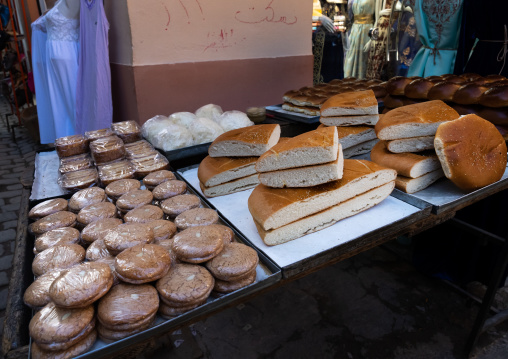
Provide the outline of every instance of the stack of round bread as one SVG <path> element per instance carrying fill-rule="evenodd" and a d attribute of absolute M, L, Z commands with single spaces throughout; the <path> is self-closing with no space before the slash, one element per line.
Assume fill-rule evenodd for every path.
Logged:
<path fill-rule="evenodd" d="M 39 311 L 30 322 L 30 334 L 33 340 L 32 351 L 38 357 L 69 357 L 78 355 L 88 350 L 98 337 L 107 343 L 118 340 L 147 329 L 152 325 L 158 312 L 163 318 L 172 318 L 205 303 L 214 289 L 218 296 L 244 287 L 256 281 L 257 253 L 243 244 L 234 242 L 234 233 L 230 228 L 219 223 L 219 216 L 215 210 L 202 208 L 200 198 L 188 192 L 184 182 L 178 181 L 172 172 L 162 170 L 144 178 L 143 183 L 149 185 L 158 196 L 156 202 L 151 191 L 143 189 L 138 180 L 122 179 L 108 185 L 106 191 L 97 187 L 87 188 L 77 192 L 68 200 L 60 198 L 45 201 L 33 207 L 30 212 L 30 232 L 35 235 L 33 270 L 36 280 L 25 290 L 24 303 Z M 229 262 L 209 266 L 209 262 L 221 256 L 224 251 Z M 189 275 L 182 277 L 182 267 L 200 274 L 192 281 Z M 215 288 L 215 281 L 229 283 Z M 111 201 L 116 199 L 116 207 Z"/>

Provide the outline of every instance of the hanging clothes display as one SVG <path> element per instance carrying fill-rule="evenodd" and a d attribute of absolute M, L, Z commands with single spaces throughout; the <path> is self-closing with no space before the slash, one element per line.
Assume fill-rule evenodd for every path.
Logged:
<path fill-rule="evenodd" d="M 462 10 L 463 0 L 415 0 L 414 15 L 416 21 L 416 25 L 422 46 L 415 57 L 408 72 L 408 76 L 420 76 L 424 77 L 436 75 L 448 74 L 453 72 L 460 30 L 460 24 L 462 16 Z"/>
<path fill-rule="evenodd" d="M 385 0 L 385 3 L 375 26 L 373 27 L 375 28 L 370 45 L 368 58 L 368 62 L 366 74 L 366 78 L 371 79 L 380 79 L 381 75 L 382 69 L 386 61 L 387 37 L 390 33 L 391 28 L 390 23 L 391 4 L 393 0 Z"/>
<path fill-rule="evenodd" d="M 399 38 L 398 49 L 398 57 L 396 75 L 399 76 L 407 76 L 409 68 L 411 65 L 415 56 L 422 45 L 419 39 L 416 26 L 416 23 L 413 12 L 408 8 L 403 11 L 397 30 Z"/>
<path fill-rule="evenodd" d="M 78 133 L 106 128 L 109 128 L 112 122 L 112 106 L 111 83 L 108 43 L 109 24 L 106 17 L 102 0 L 80 0 L 80 46 L 79 67 L 76 98 L 76 128 Z"/>
<path fill-rule="evenodd" d="M 40 141 L 42 144 L 53 143 L 56 137 L 55 126 L 48 85 L 46 47 L 47 38 L 46 17 L 41 17 L 31 24 L 32 32 L 32 61 L 35 91 L 37 98 L 38 119 L 40 135 Z"/>
<path fill-rule="evenodd" d="M 460 37 L 455 68 L 455 74 L 470 73 L 477 73 L 483 76 L 491 74 L 499 74 L 508 77 L 508 61 L 507 57 L 508 47 L 508 19 L 505 17 L 508 12 L 508 1 L 488 0 L 478 1 L 464 0 L 464 7 Z"/>
<path fill-rule="evenodd" d="M 373 28 L 376 3 L 376 0 L 355 0 L 352 5 L 352 11 L 354 16 L 354 20 L 349 37 L 349 48 L 348 48 L 344 65 L 344 77 L 353 77 L 361 79 L 365 78 L 367 67 L 368 53 L 363 50 L 369 39 L 368 34 L 370 29 Z"/>

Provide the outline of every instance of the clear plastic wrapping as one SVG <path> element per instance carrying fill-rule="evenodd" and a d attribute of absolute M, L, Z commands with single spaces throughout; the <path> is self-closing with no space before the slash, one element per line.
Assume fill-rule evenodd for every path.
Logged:
<path fill-rule="evenodd" d="M 201 117 L 192 122 L 188 128 L 192 135 L 195 144 L 199 144 L 211 142 L 224 132 L 223 128 L 209 118 Z"/>
<path fill-rule="evenodd" d="M 182 230 L 191 227 L 209 225 L 218 223 L 219 218 L 217 213 L 215 210 L 208 208 L 195 208 L 182 213 L 175 218 L 174 222 L 177 227 Z"/>
<path fill-rule="evenodd" d="M 143 126 L 143 136 L 155 147 L 164 151 L 168 151 L 193 145 L 194 141 L 191 132 L 185 127 L 184 123 L 191 122 L 197 117 L 193 114 L 180 112 L 172 115 L 169 119 L 163 116 L 156 116 L 148 120 Z"/>
<path fill-rule="evenodd" d="M 90 187 L 92 188 L 87 188 L 79 191 L 74 194 L 69 201 L 68 207 L 71 212 L 78 213 L 82 209 L 92 204 L 103 202 L 106 200 L 106 196 L 105 192 L 102 188 L 96 187 Z"/>
<path fill-rule="evenodd" d="M 80 309 L 59 308 L 54 303 L 50 303 L 36 313 L 30 322 L 29 327 L 30 336 L 38 343 L 60 343 L 65 342 L 80 335 L 83 331 L 92 321 L 94 317 L 94 307 L 90 306 Z"/>
<path fill-rule="evenodd" d="M 95 261 L 107 258 L 113 258 L 112 255 L 106 247 L 103 239 L 97 239 L 87 248 L 86 253 L 86 259 L 89 261 Z"/>
<path fill-rule="evenodd" d="M 59 177 L 57 181 L 60 186 L 61 187 L 68 190 L 77 190 L 86 188 L 90 187 L 98 182 L 98 171 L 94 168 L 87 169 L 71 172 L 63 174 Z"/>
<path fill-rule="evenodd" d="M 137 141 L 142 139 L 141 133 L 141 129 L 138 124 L 134 121 L 122 121 L 124 122 L 112 123 L 111 127 L 114 133 L 123 140 L 124 143 L 129 143 Z"/>
<path fill-rule="evenodd" d="M 105 186 L 115 181 L 122 179 L 130 179 L 134 177 L 135 170 L 133 165 L 127 160 L 115 162 L 114 163 L 100 166 L 98 168 L 98 172 L 101 183 Z"/>
<path fill-rule="evenodd" d="M 139 223 L 125 223 L 107 232 L 104 238 L 104 243 L 111 254 L 116 255 L 126 249 L 139 244 L 145 244 L 152 243 L 154 238 L 153 231 L 148 225 Z"/>
<path fill-rule="evenodd" d="M 128 159 L 133 159 L 137 158 L 144 157 L 157 153 L 157 152 L 154 148 L 149 142 L 144 140 L 139 140 L 141 141 L 132 142 L 134 143 L 125 144 L 126 156 Z"/>
<path fill-rule="evenodd" d="M 141 285 L 125 284 L 121 283 L 110 290 L 99 302 L 97 313 L 99 321 L 108 325 L 115 325 L 132 324 L 138 322 L 155 313 L 159 306 L 159 298 L 156 289 L 151 285 L 145 284 Z"/>
<path fill-rule="evenodd" d="M 56 351 L 52 350 L 50 351 L 42 349 L 39 344 L 34 341 L 32 343 L 31 349 L 32 359 L 64 359 L 73 358 L 78 356 L 86 352 L 92 348 L 96 341 L 97 337 L 97 331 L 92 328 L 91 332 L 76 343 L 67 349 L 60 351 Z"/>
<path fill-rule="evenodd" d="M 99 202 L 101 203 L 96 203 L 88 206 L 84 208 L 78 213 L 77 218 L 78 222 L 83 225 L 87 225 L 93 222 L 103 219 L 108 218 L 112 218 L 116 217 L 116 209 L 115 205 L 110 202 Z"/>
<path fill-rule="evenodd" d="M 25 291 L 23 299 L 25 304 L 30 307 L 35 309 L 43 307 L 52 301 L 49 295 L 49 289 L 54 280 L 59 277 L 63 270 L 56 269 L 46 273 L 36 279 Z"/>
<path fill-rule="evenodd" d="M 54 229 L 46 232 L 41 235 L 35 240 L 34 249 L 34 253 L 39 253 L 43 251 L 56 245 L 63 244 L 78 244 L 80 238 L 80 234 L 78 230 L 72 227 L 64 227 L 62 228 Z"/>
<path fill-rule="evenodd" d="M 125 222 L 142 223 L 146 223 L 150 222 L 154 220 L 159 220 L 163 218 L 164 213 L 160 207 L 152 205 L 145 205 L 134 209 L 126 213 L 123 218 Z"/>
<path fill-rule="evenodd" d="M 151 282 L 157 280 L 165 275 L 169 270 L 171 263 L 171 258 L 167 250 L 158 245 L 152 244 L 139 245 L 129 248 L 118 254 L 116 258 L 115 269 L 121 280 L 133 284 L 139 284 Z"/>
<path fill-rule="evenodd" d="M 68 200 L 61 198 L 57 198 L 42 202 L 32 208 L 29 212 L 28 217 L 31 219 L 39 219 L 54 213 L 61 211 L 66 211 L 68 207 Z"/>
<path fill-rule="evenodd" d="M 220 106 L 213 104 L 208 104 L 201 107 L 195 111 L 195 115 L 198 117 L 204 117 L 209 119 L 215 122 L 219 122 L 218 121 L 223 112 L 222 108 Z"/>
<path fill-rule="evenodd" d="M 60 174 L 91 168 L 93 165 L 92 160 L 89 154 L 85 153 L 86 154 L 75 155 L 77 156 L 64 157 L 60 159 L 59 170 Z"/>
<path fill-rule="evenodd" d="M 113 284 L 113 275 L 108 264 L 99 262 L 87 262 L 75 266 L 67 270 L 53 282 L 50 288 L 49 294 L 53 302 L 59 307 L 72 308 L 83 308 L 90 305 L 107 293 Z"/>
<path fill-rule="evenodd" d="M 142 178 L 153 172 L 168 169 L 169 167 L 169 161 L 164 156 L 159 153 L 155 153 L 157 154 L 130 160 L 135 170 L 135 174 L 137 178 Z"/>
<path fill-rule="evenodd" d="M 74 213 L 67 211 L 60 211 L 44 217 L 31 224 L 30 227 L 31 231 L 36 235 L 40 235 L 48 231 L 59 228 L 66 227 L 73 227 L 76 223 L 76 216 Z"/>
<path fill-rule="evenodd" d="M 108 137 L 101 138 L 90 143 L 90 150 L 95 163 L 98 165 L 107 163 L 115 160 L 121 158 L 125 158 L 125 153 L 124 142 L 117 136 L 110 136 Z"/>
<path fill-rule="evenodd" d="M 240 128 L 254 125 L 254 122 L 251 121 L 246 114 L 240 111 L 226 111 L 219 117 L 218 124 L 223 128 L 225 132 Z"/>
<path fill-rule="evenodd" d="M 166 181 L 176 179 L 175 175 L 170 171 L 166 170 L 159 170 L 161 171 L 156 171 L 149 174 L 145 177 L 143 179 L 143 183 L 147 189 L 152 189 L 156 187 L 158 185 Z"/>
<path fill-rule="evenodd" d="M 116 227 L 123 223 L 121 219 L 117 218 L 106 218 L 90 223 L 84 228 L 81 233 L 81 240 L 86 244 L 90 244 L 104 237 L 107 231 Z"/>
<path fill-rule="evenodd" d="M 191 209 L 200 207 L 202 201 L 196 195 L 190 194 L 182 194 L 166 199 L 161 202 L 160 206 L 164 213 L 168 215 L 168 217 L 173 218 L 186 211 Z"/>
<path fill-rule="evenodd" d="M 97 139 L 115 135 L 114 134 L 114 133 L 111 129 L 107 128 L 103 129 L 102 129 L 91 131 L 89 131 L 85 132 L 85 139 L 86 139 L 91 142 L 97 140 Z"/>
<path fill-rule="evenodd" d="M 191 124 L 198 118 L 194 113 L 188 112 L 177 112 L 169 116 L 169 120 L 173 123 L 184 127 L 188 129 L 189 129 Z"/>
<path fill-rule="evenodd" d="M 172 222 L 167 220 L 156 220 L 146 223 L 153 231 L 154 235 L 154 239 L 156 242 L 168 239 L 172 237 L 177 231 L 176 225 Z"/>
<path fill-rule="evenodd" d="M 119 210 L 125 213 L 131 210 L 151 203 L 153 199 L 152 193 L 148 190 L 133 190 L 124 194 L 117 200 L 116 205 Z"/>
<path fill-rule="evenodd" d="M 176 180 L 168 180 L 155 187 L 152 192 L 154 198 L 158 200 L 162 200 L 179 195 L 185 193 L 187 189 L 187 185 L 184 181 Z"/>
<path fill-rule="evenodd" d="M 128 192 L 133 190 L 140 189 L 141 185 L 140 180 L 128 179 L 121 180 L 115 181 L 106 186 L 105 191 L 108 196 L 112 199 L 116 201 L 119 197 Z"/>
<path fill-rule="evenodd" d="M 59 245 L 49 248 L 37 255 L 32 263 L 32 270 L 35 276 L 39 276 L 54 269 L 64 269 L 69 268 L 83 261 L 85 257 L 85 251 L 83 247 L 77 244 L 67 244 L 63 245 Z"/>
<path fill-rule="evenodd" d="M 81 135 L 74 135 L 58 138 L 55 141 L 55 148 L 57 153 L 60 158 L 72 156 L 88 152 L 88 141 Z"/>

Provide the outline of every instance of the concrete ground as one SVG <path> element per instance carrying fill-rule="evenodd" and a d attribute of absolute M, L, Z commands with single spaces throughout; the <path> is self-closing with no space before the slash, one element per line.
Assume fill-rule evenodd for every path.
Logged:
<path fill-rule="evenodd" d="M 477 304 L 467 296 L 455 290 L 441 280 L 419 273 L 409 261 L 392 251 L 404 252 L 407 248 L 395 241 L 386 246 L 376 248 L 265 293 L 235 307 L 226 309 L 206 319 L 161 338 L 154 349 L 141 354 L 140 358 L 162 359 L 225 358 L 352 358 L 392 359 L 464 358 L 463 349 L 478 308 Z M 3 322 L 21 191 L 19 178 L 24 169 L 33 162 L 35 153 L 40 147 L 30 139 L 25 128 L 15 128 L 16 140 L 8 133 L 3 115 L 0 121 L 0 320 Z M 472 355 L 474 359 L 508 359 L 508 323 L 498 326 L 482 336 Z M 6 103 L 0 98 L 0 115 L 11 111 Z"/>

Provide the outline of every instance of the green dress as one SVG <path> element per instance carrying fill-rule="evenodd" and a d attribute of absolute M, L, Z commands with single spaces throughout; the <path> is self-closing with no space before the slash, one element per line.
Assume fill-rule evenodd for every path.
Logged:
<path fill-rule="evenodd" d="M 408 76 L 421 76 L 423 77 L 453 73 L 458 44 L 462 14 L 462 10 L 463 0 L 415 0 L 414 13 L 417 29 L 422 46 L 416 55 L 408 71 Z"/>

